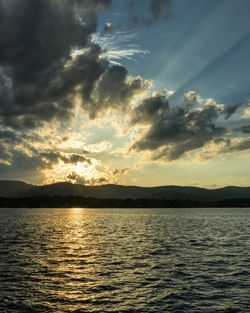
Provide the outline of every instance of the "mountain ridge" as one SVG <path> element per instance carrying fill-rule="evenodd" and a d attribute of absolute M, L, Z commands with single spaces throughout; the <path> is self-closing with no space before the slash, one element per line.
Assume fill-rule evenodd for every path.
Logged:
<path fill-rule="evenodd" d="M 128 185 L 122 185 L 110 184 L 94 186 L 87 186 L 79 184 L 73 184 L 69 182 L 61 182 L 39 186 L 37 185 L 28 184 L 22 181 L 0 180 L 0 197 L 18 198 L 22 197 L 43 196 L 78 196 L 87 198 L 108 199 L 170 199 L 177 199 L 208 200 L 235 199 L 250 198 L 250 187 L 229 186 L 213 189 L 207 189 L 202 187 L 188 186 L 178 186 L 172 185 L 148 187 Z"/>

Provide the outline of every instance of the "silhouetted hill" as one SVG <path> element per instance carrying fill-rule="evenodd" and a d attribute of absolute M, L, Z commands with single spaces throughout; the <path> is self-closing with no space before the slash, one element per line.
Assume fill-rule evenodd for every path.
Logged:
<path fill-rule="evenodd" d="M 217 199 L 225 199 L 236 198 L 234 199 L 241 198 L 239 199 L 246 198 L 250 198 L 250 187 L 242 187 L 228 186 L 226 187 L 213 190 L 210 191 L 211 195 L 212 195 Z"/>
<path fill-rule="evenodd" d="M 22 197 L 45 196 L 75 196 L 88 198 L 105 199 L 157 199 L 161 200 L 168 199 L 168 200 L 175 199 L 185 200 L 186 199 L 208 201 L 231 199 L 250 199 L 250 187 L 238 187 L 230 186 L 222 188 L 209 190 L 204 188 L 179 186 L 140 187 L 136 186 L 109 185 L 91 186 L 86 186 L 64 182 L 41 186 L 36 186 L 17 181 L 0 181 L 0 197 Z"/>
<path fill-rule="evenodd" d="M 33 185 L 25 183 L 26 182 L 18 181 L 0 180 L 0 197 L 15 197 L 20 196 L 25 193 L 32 188 L 33 188 Z"/>

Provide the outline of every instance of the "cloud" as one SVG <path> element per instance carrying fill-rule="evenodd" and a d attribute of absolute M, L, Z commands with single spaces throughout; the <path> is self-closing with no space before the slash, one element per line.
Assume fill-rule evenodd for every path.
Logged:
<path fill-rule="evenodd" d="M 99 10 L 111 7 L 111 1 L 67 0 L 12 0 L 8 1 L 0 0 L 1 11 L 0 36 L 0 100 L 1 104 L 0 111 L 2 124 L 18 129 L 32 128 L 40 126 L 44 122 L 55 118 L 66 119 L 71 116 L 77 87 L 80 86 L 80 91 L 83 99 L 89 99 L 94 84 L 105 71 L 108 64 L 105 60 L 99 58 L 101 51 L 98 45 L 91 42 L 91 35 L 97 30 L 97 14 Z M 72 52 L 76 49 L 85 49 L 85 53 L 73 59 Z"/>
<path fill-rule="evenodd" d="M 128 73 L 127 69 L 122 66 L 116 65 L 107 69 L 105 73 L 100 78 L 93 94 L 93 100 L 91 104 L 88 109 L 90 110 L 90 117 L 95 118 L 99 112 L 110 108 L 113 109 L 117 109 L 120 111 L 129 110 L 129 106 L 132 101 L 141 97 L 145 95 L 151 85 L 151 81 L 144 80 L 139 76 L 132 78 Z"/>
<path fill-rule="evenodd" d="M 238 139 L 229 140 L 225 146 L 221 149 L 220 153 L 226 153 L 242 151 L 250 149 L 250 138 L 236 138 Z"/>
<path fill-rule="evenodd" d="M 230 153 L 241 152 L 243 152 L 250 149 L 250 138 L 248 137 L 237 137 L 233 138 L 217 138 L 215 139 L 204 147 L 197 155 L 198 159 L 203 161 L 215 157 Z"/>
<path fill-rule="evenodd" d="M 141 124 L 146 126 L 146 129 L 141 137 L 132 145 L 131 150 L 140 151 L 147 150 L 152 152 L 151 158 L 155 160 L 175 160 L 181 158 L 185 153 L 199 149 L 203 147 L 214 140 L 222 137 L 228 135 L 228 128 L 219 125 L 219 119 L 228 119 L 237 110 L 238 106 L 228 108 L 227 106 L 221 104 L 217 104 L 214 100 L 210 99 L 203 100 L 200 104 L 196 102 L 197 96 L 192 95 L 192 99 L 194 103 L 188 101 L 179 106 L 171 107 L 169 101 L 164 94 L 162 95 L 158 95 L 145 99 L 139 106 L 134 109 L 131 116 L 131 125 Z"/>
<path fill-rule="evenodd" d="M 0 129 L 0 141 L 1 139 L 5 140 L 10 141 L 12 142 L 16 140 L 16 133 L 13 131 L 5 129 Z"/>
<path fill-rule="evenodd" d="M 132 125 L 139 124 L 145 124 L 152 122 L 169 108 L 169 105 L 167 100 L 164 93 L 164 95 L 156 95 L 152 97 L 144 99 L 142 104 L 137 107 L 132 111 L 131 120 Z"/>
<path fill-rule="evenodd" d="M 100 185 L 108 183 L 108 182 L 107 178 L 103 177 L 99 177 L 101 178 L 93 178 L 88 181 L 88 184 L 91 185 Z"/>
<path fill-rule="evenodd" d="M 66 156 L 60 155 L 57 157 L 63 161 L 63 162 L 67 164 L 68 163 L 74 164 L 79 163 L 86 163 L 90 165 L 91 163 L 91 159 L 87 158 L 86 157 L 82 155 L 73 154 L 69 156 Z"/>
<path fill-rule="evenodd" d="M 131 168 L 124 168 L 120 169 L 117 169 L 113 170 L 112 174 L 114 175 L 112 176 L 122 175 L 126 174 L 130 169 Z"/>
<path fill-rule="evenodd" d="M 136 47 L 129 47 L 112 51 L 112 58 L 108 57 L 106 47 L 100 47 L 101 42 L 94 39 L 97 28 L 99 10 L 110 9 L 112 4 L 111 0 L 96 1 L 84 0 L 12 0 L 8 1 L 0 0 L 1 9 L 0 38 L 0 124 L 19 131 L 23 131 L 43 126 L 46 122 L 67 120 L 73 116 L 75 105 L 78 101 L 93 120 L 101 112 L 110 109 L 122 110 L 132 102 L 146 92 L 151 85 L 150 81 L 145 81 L 139 76 L 132 78 L 125 67 L 111 64 L 108 59 L 130 57 L 143 52 Z M 102 42 L 111 40 L 103 37 Z M 128 35 L 122 36 L 128 40 Z"/>
<path fill-rule="evenodd" d="M 88 179 L 84 177 L 85 176 L 79 174 L 75 172 L 72 172 L 67 176 L 67 180 L 72 183 L 76 184 L 87 185 L 93 186 L 94 185 L 101 185 L 107 183 L 109 183 L 108 182 L 107 178 L 103 177 L 95 178 Z"/>
<path fill-rule="evenodd" d="M 108 33 L 107 31 L 103 33 L 98 32 L 92 35 L 92 41 L 101 47 L 102 51 L 101 56 L 108 59 L 111 64 L 117 65 L 121 65 L 121 60 L 125 59 L 132 60 L 136 60 L 136 57 L 144 55 L 149 53 L 149 51 L 141 49 L 138 45 L 134 43 L 136 37 L 136 33 L 134 32 L 109 31 Z"/>
<path fill-rule="evenodd" d="M 250 134 L 250 125 L 245 125 L 243 126 L 239 129 L 239 130 L 244 133 L 249 134 Z"/>
<path fill-rule="evenodd" d="M 60 140 L 55 139 L 54 143 L 33 134 L 17 138 L 17 134 L 10 131 L 0 131 L 0 172 L 2 176 L 11 177 L 22 179 L 28 176 L 39 176 L 41 180 L 43 175 L 42 171 L 50 169 L 56 166 L 61 166 L 62 170 L 66 166 L 76 167 L 80 165 L 85 166 L 92 166 L 92 159 L 88 158 L 83 154 L 69 153 L 63 153 L 57 148 L 56 144 L 60 145 Z"/>
<path fill-rule="evenodd" d="M 43 152 L 35 151 L 36 155 L 44 160 L 46 164 L 47 164 L 51 167 L 52 166 L 60 161 L 61 161 L 65 164 L 69 164 L 86 163 L 89 165 L 91 165 L 91 159 L 87 158 L 86 157 L 82 155 L 76 154 L 67 153 L 67 154 L 59 152 L 55 152 L 51 151 Z"/>
<path fill-rule="evenodd" d="M 113 33 L 111 32 L 115 31 L 115 29 L 114 25 L 110 22 L 106 22 L 103 28 L 103 33 Z"/>
<path fill-rule="evenodd" d="M 249 118 L 250 118 L 250 104 L 248 101 L 248 106 L 245 108 L 244 113 L 244 117 Z"/>
<path fill-rule="evenodd" d="M 84 185 L 86 184 L 86 180 L 83 176 L 76 173 L 77 172 L 73 172 L 69 174 L 68 173 L 67 180 L 73 183 L 75 183 L 79 184 Z"/>
<path fill-rule="evenodd" d="M 40 169 L 46 166 L 46 164 L 42 158 L 38 155 L 30 153 L 30 154 L 25 150 L 18 147 L 9 146 L 1 143 L 0 146 L 0 151 L 3 151 L 4 155 L 0 155 L 0 167 L 1 179 L 12 179 L 16 180 L 17 179 L 22 180 L 25 178 L 31 178 L 35 181 L 41 181 L 42 176 L 40 173 Z"/>
<path fill-rule="evenodd" d="M 246 102 L 240 102 L 232 105 L 228 105 L 224 107 L 225 118 L 228 119 L 245 103 Z"/>
<path fill-rule="evenodd" d="M 1 164 L 4 165 L 5 165 L 9 166 L 10 164 L 9 160 L 11 159 L 11 155 L 7 149 L 6 150 L 6 145 L 5 143 L 0 141 L 0 167 L 1 169 Z"/>

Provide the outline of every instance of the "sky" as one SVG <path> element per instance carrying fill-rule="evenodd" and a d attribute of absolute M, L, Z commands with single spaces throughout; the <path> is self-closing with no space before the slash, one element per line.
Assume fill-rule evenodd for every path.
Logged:
<path fill-rule="evenodd" d="M 250 186 L 250 35 L 250 0 L 60 0 L 0 0 L 0 179 L 19 180 L 34 184 L 47 184 L 64 181 L 88 185 L 115 184 L 148 186 L 169 185 L 188 185 L 211 188 L 229 185 Z"/>

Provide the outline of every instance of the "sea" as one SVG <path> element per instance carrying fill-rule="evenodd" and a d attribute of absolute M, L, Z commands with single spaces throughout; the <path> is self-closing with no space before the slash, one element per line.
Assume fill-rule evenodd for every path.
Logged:
<path fill-rule="evenodd" d="M 215 313 L 223 312 L 227 313 L 250 312 L 250 208 L 150 209 L 86 209 L 82 208 L 44 209 L 34 209 L 30 208 L 14 209 L 1 208 L 0 213 L 0 313 L 57 312 L 95 312 L 106 313 L 110 312 L 131 313 L 136 312 Z"/>

